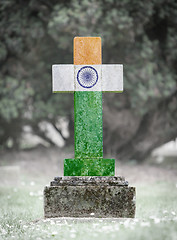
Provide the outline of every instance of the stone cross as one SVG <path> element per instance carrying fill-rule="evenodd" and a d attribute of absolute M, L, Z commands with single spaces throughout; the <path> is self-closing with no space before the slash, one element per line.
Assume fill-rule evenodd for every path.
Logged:
<path fill-rule="evenodd" d="M 113 64 L 106 65 L 102 63 L 101 42 L 101 38 L 97 37 L 74 37 L 74 65 L 70 64 L 62 65 L 52 65 L 53 91 L 54 93 L 63 92 L 74 92 L 74 117 L 75 139 L 75 159 L 64 159 L 64 176 L 114 176 L 115 172 L 115 159 L 103 159 L 103 138 L 102 115 L 102 92 L 123 92 L 123 66 L 118 64 Z"/>

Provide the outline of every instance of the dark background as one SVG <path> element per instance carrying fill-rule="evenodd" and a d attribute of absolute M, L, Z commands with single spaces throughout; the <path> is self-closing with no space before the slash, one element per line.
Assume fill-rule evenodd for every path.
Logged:
<path fill-rule="evenodd" d="M 98 36 L 102 37 L 103 63 L 120 63 L 124 65 L 124 90 L 123 94 L 107 93 L 103 94 L 104 152 L 118 155 L 120 159 L 134 159 L 141 161 L 148 157 L 153 149 L 177 137 L 177 23 L 177 2 L 173 0 L 153 0 L 149 1 L 135 0 L 124 0 L 120 1 L 112 0 L 75 0 L 71 1 L 41 0 L 0 0 L 0 141 L 1 149 L 21 149 L 21 139 L 26 125 L 32 133 L 41 137 L 52 146 L 57 144 L 46 134 L 46 130 L 40 127 L 40 123 L 44 121 L 50 123 L 64 139 L 66 147 L 74 145 L 73 94 L 52 94 L 51 87 L 51 65 L 55 63 L 73 63 L 73 37 L 78 36 Z M 68 128 L 70 134 L 69 138 L 65 136 L 59 119 L 65 119 L 69 123 Z"/>

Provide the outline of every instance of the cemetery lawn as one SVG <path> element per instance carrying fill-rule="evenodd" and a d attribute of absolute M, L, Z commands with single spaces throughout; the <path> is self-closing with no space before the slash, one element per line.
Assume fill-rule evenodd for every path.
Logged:
<path fill-rule="evenodd" d="M 15 153 L 11 161 L 9 155 L 3 155 L 0 164 L 0 220 L 0 239 L 54 239 L 68 240 L 69 239 L 85 240 L 96 239 L 103 239 L 107 240 L 114 239 L 140 239 L 144 240 L 148 239 L 162 240 L 166 239 L 177 240 L 177 183 L 176 164 L 172 169 L 169 165 L 161 166 L 151 165 L 147 163 L 140 165 L 134 163 L 122 164 L 118 164 L 117 174 L 124 175 L 131 185 L 136 187 L 136 219 L 70 219 L 66 218 L 58 219 L 43 219 L 43 192 L 44 186 L 50 182 L 54 176 L 61 175 L 62 171 L 62 161 L 65 157 L 64 153 L 57 154 L 53 149 L 47 154 L 44 149 L 43 155 L 39 157 L 39 153 L 35 159 L 36 152 L 28 153 Z M 14 180 L 13 176 L 14 172 L 5 168 L 6 166 L 17 167 L 17 164 L 20 169 Z M 10 181 L 3 184 L 4 177 Z M 4 173 L 3 178 L 1 173 L 4 167 Z M 58 162 L 58 155 L 61 159 Z M 49 156 L 51 153 L 53 157 Z"/>

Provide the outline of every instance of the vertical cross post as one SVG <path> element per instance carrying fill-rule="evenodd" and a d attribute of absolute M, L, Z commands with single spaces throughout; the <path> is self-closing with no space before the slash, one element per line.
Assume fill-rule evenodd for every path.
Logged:
<path fill-rule="evenodd" d="M 102 91 L 74 91 L 74 115 L 75 121 L 74 119 L 75 127 L 75 158 L 79 159 L 83 158 L 85 160 L 91 158 L 97 159 L 98 158 L 103 158 L 103 140 L 102 117 Z M 98 36 L 97 38 L 74 38 L 74 65 L 98 65 L 102 63 L 101 58 L 101 40 Z"/>

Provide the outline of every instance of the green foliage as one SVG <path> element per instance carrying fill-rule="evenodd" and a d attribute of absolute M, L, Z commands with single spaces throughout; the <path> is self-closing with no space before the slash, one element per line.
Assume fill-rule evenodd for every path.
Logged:
<path fill-rule="evenodd" d="M 26 85 L 25 81 L 20 81 L 11 77 L 7 77 L 4 82 L 0 80 L 0 92 L 2 99 L 0 103 L 0 110 L 2 118 L 3 118 L 7 121 L 11 121 L 11 119 L 14 119 L 20 116 L 22 112 L 26 111 L 26 104 L 27 106 L 29 98 L 34 94 L 34 90 L 29 86 L 26 86 Z"/>
<path fill-rule="evenodd" d="M 27 120 L 29 124 L 34 125 L 43 120 L 48 120 L 55 123 L 57 116 L 68 116 L 72 115 L 73 109 L 73 96 L 66 94 L 51 94 L 51 65 L 54 63 L 72 63 L 72 58 L 73 38 L 76 36 L 101 36 L 103 44 L 103 63 L 124 63 L 125 97 L 130 109 L 138 115 L 143 115 L 164 98 L 169 97 L 176 87 L 177 70 L 176 72 L 177 43 L 176 28 L 177 4 L 175 0 L 169 1 L 162 0 L 144 1 L 139 0 L 133 2 L 129 0 L 120 1 L 108 0 L 103 1 L 99 0 L 94 0 L 52 1 L 39 1 L 35 0 L 21 1 L 11 0 L 13 1 L 1 1 L 0 6 L 0 61 L 1 65 L 0 82 L 0 96 L 1 100 L 0 107 L 0 141 L 2 145 L 6 144 L 6 140 L 12 134 L 7 130 L 8 126 L 13 125 L 15 120 L 20 119 L 22 126 Z M 115 98 L 114 103 L 115 107 L 124 108 L 123 102 L 120 106 Z"/>

